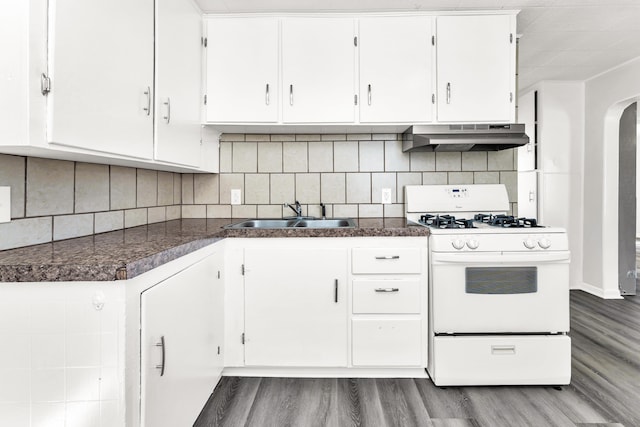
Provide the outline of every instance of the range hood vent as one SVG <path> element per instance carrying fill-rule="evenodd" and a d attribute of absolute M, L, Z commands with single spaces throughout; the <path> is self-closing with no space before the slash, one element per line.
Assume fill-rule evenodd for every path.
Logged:
<path fill-rule="evenodd" d="M 403 152 L 422 151 L 448 151 L 452 152 L 471 151 L 494 151 L 512 148 L 527 144 L 529 139 L 525 132 L 525 124 L 464 124 L 460 125 L 414 125 L 403 133 Z"/>

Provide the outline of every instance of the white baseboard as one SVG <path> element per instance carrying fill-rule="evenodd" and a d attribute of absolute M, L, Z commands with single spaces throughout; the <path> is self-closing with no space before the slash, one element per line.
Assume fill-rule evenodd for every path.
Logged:
<path fill-rule="evenodd" d="M 259 377 L 281 377 L 314 378 L 428 378 L 428 375 L 424 367 L 420 368 L 305 368 L 263 367 L 227 367 L 222 371 L 222 376 Z"/>
<path fill-rule="evenodd" d="M 572 286 L 570 290 L 581 290 L 596 296 L 603 299 L 624 299 L 620 294 L 619 290 L 615 289 L 616 290 L 605 290 L 599 287 L 582 282 L 582 283 L 576 286 Z"/>

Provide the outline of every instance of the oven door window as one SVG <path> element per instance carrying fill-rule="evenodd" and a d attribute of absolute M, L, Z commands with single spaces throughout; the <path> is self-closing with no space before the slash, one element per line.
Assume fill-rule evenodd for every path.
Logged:
<path fill-rule="evenodd" d="M 537 267 L 467 267 L 465 273 L 465 292 L 468 294 L 484 294 L 495 295 L 536 293 L 538 289 L 537 276 Z"/>

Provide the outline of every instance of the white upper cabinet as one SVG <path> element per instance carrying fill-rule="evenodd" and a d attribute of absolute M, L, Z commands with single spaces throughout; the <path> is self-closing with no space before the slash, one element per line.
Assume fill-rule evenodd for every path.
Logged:
<path fill-rule="evenodd" d="M 263 123 L 276 122 L 278 118 L 278 99 L 279 95 L 278 78 L 278 18 L 207 18 L 207 73 L 207 90 L 206 121 L 218 123 L 250 122 Z"/>
<path fill-rule="evenodd" d="M 282 20 L 282 79 L 283 123 L 353 123 L 355 119 L 355 97 L 356 93 L 355 80 L 355 22 L 354 18 L 334 17 L 323 17 L 319 18 L 288 18 Z"/>
<path fill-rule="evenodd" d="M 153 92 L 154 6 L 152 1 L 126 1 L 77 0 L 56 2 L 49 12 L 49 55 L 48 74 L 52 82 L 47 104 L 48 124 L 47 140 L 51 143 L 142 159 L 153 159 Z"/>
<path fill-rule="evenodd" d="M 432 101 L 432 57 L 433 53 L 432 38 L 433 16 L 404 16 L 402 17 L 378 17 L 360 18 L 359 23 L 360 107 L 360 122 L 366 123 L 387 122 L 431 122 L 433 106 Z"/>
<path fill-rule="evenodd" d="M 189 0 L 163 0 L 156 3 L 156 38 L 155 113 L 155 160 L 197 167 L 201 162 L 201 97 L 202 19 L 200 13 Z"/>
<path fill-rule="evenodd" d="M 515 88 L 515 15 L 460 15 L 458 16 L 437 16 L 436 48 L 437 52 L 437 121 L 442 122 L 515 122 L 514 94 Z"/>

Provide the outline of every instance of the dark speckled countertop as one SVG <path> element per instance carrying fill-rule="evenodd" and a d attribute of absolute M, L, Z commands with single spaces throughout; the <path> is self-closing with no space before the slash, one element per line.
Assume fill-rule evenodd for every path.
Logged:
<path fill-rule="evenodd" d="M 349 229 L 222 229 L 224 225 L 240 221 L 239 219 L 182 219 L 56 242 L 9 250 L 0 251 L 0 282 L 111 281 L 132 278 L 172 260 L 222 239 L 230 237 L 252 238 L 295 237 L 359 237 L 428 236 L 428 228 L 407 225 L 405 218 L 368 218 L 357 220 L 357 227 Z"/>

